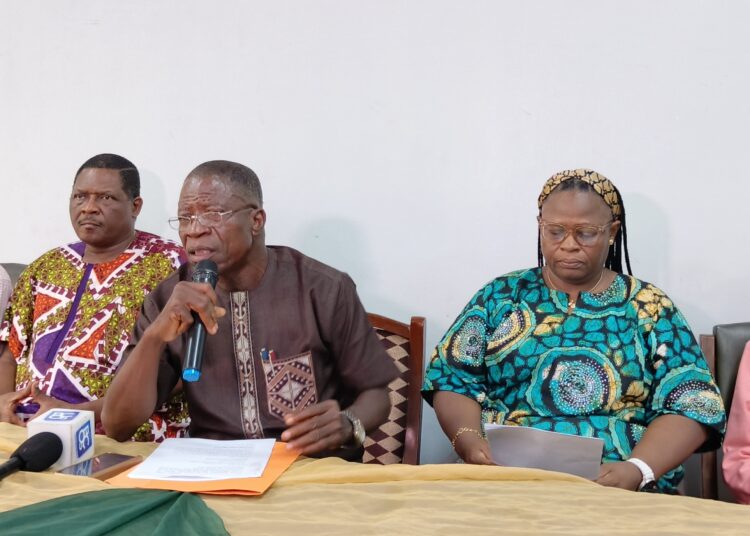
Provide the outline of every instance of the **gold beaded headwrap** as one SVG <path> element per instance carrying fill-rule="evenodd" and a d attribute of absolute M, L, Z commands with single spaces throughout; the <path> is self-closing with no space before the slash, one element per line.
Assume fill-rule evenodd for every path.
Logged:
<path fill-rule="evenodd" d="M 547 180 L 538 199 L 538 206 L 540 210 L 545 200 L 555 189 L 558 186 L 566 180 L 577 179 L 590 185 L 593 189 L 605 202 L 610 208 L 615 219 L 619 219 L 622 211 L 614 185 L 604 176 L 592 170 L 586 169 L 577 169 L 575 170 L 566 170 L 554 175 Z"/>

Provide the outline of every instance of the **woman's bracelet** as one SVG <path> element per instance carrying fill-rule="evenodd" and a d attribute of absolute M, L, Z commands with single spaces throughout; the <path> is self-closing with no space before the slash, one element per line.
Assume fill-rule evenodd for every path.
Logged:
<path fill-rule="evenodd" d="M 460 427 L 456 432 L 453 437 L 451 441 L 451 446 L 455 452 L 455 445 L 460 435 L 466 432 L 471 432 L 477 435 L 481 439 L 485 439 L 481 432 L 476 429 L 468 427 Z"/>

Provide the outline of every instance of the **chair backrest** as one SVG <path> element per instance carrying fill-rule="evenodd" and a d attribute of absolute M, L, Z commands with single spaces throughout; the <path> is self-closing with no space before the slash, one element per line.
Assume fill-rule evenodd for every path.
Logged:
<path fill-rule="evenodd" d="M 365 463 L 389 464 L 395 463 L 418 464 L 421 427 L 421 387 L 423 371 L 425 323 L 424 317 L 412 317 L 409 325 L 375 314 L 368 314 L 369 319 L 388 354 L 394 361 L 400 373 L 399 377 L 389 384 L 389 395 L 391 399 L 392 407 L 388 420 L 375 431 L 368 435 L 364 443 L 365 451 L 363 459 Z"/>
<path fill-rule="evenodd" d="M 5 269 L 9 275 L 13 286 L 15 285 L 20 275 L 27 265 L 18 263 L 0 263 Z"/>
<path fill-rule="evenodd" d="M 716 325 L 713 329 L 713 335 L 700 335 L 700 344 L 711 372 L 713 373 L 721 394 L 727 414 L 729 414 L 733 397 L 736 378 L 743 351 L 746 344 L 750 339 L 750 322 L 742 323 Z M 701 457 L 701 496 L 705 498 L 731 501 L 732 497 L 727 488 L 721 475 L 721 466 L 722 456 L 720 450 L 704 453 Z"/>
<path fill-rule="evenodd" d="M 750 322 L 732 324 L 716 325 L 713 330 L 713 334 L 715 341 L 716 379 L 724 402 L 727 413 L 729 413 L 734 393 L 736 378 L 741 358 L 746 344 L 750 339 Z"/>

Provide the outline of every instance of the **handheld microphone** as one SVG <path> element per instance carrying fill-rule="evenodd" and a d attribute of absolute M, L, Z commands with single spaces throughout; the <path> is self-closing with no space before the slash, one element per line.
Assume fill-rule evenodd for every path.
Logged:
<path fill-rule="evenodd" d="M 18 470 L 37 472 L 45 470 L 55 463 L 61 455 L 63 450 L 62 440 L 55 434 L 51 432 L 41 432 L 30 437 L 19 446 L 11 455 L 9 459 L 0 466 L 0 479 Z"/>
<path fill-rule="evenodd" d="M 184 361 L 182 377 L 184 381 L 191 382 L 198 381 L 200 377 L 206 333 L 205 326 L 197 313 L 193 312 L 192 314 L 194 322 L 189 334 L 185 359 Z M 214 289 L 218 279 L 218 266 L 211 260 L 207 259 L 199 262 L 196 266 L 193 274 L 192 281 L 198 283 L 208 283 Z"/>

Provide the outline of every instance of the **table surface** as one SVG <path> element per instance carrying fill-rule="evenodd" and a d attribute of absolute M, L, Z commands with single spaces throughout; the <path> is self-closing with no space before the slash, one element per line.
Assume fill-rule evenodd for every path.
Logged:
<path fill-rule="evenodd" d="M 294 463 L 262 497 L 203 495 L 205 502 L 221 516 L 230 534 L 267 534 L 282 535 L 319 534 L 355 536 L 366 534 L 576 534 L 677 534 L 681 535 L 746 534 L 750 531 L 750 507 L 701 499 L 631 492 L 604 487 L 574 476 L 538 470 L 502 467 L 485 467 L 454 464 L 377 466 L 352 463 L 333 458 L 321 460 L 301 459 Z M 109 488 L 109 484 L 89 478 L 56 474 L 18 472 L 0 481 L 0 512 L 60 496 Z M 95 453 L 113 452 L 146 455 L 156 446 L 143 443 L 118 443 L 105 437 L 96 436 Z M 27 436 L 24 428 L 0 422 L 0 458 L 6 458 Z"/>

